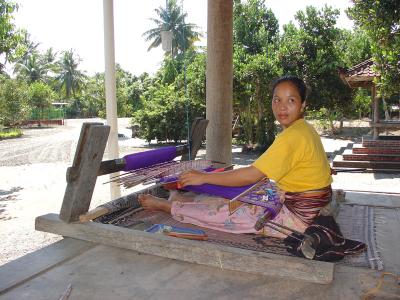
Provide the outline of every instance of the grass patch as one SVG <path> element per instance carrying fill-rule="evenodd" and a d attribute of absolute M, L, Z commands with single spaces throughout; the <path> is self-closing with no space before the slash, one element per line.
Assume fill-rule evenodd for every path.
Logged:
<path fill-rule="evenodd" d="M 22 136 L 23 133 L 21 129 L 17 128 L 11 128 L 9 129 L 0 129 L 0 140 L 2 139 L 6 139 L 17 138 L 21 136 Z"/>

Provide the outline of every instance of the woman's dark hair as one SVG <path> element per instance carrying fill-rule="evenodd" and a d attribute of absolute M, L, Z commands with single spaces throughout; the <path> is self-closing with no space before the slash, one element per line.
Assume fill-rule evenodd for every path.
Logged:
<path fill-rule="evenodd" d="M 285 82 L 289 82 L 293 83 L 296 87 L 300 95 L 302 104 L 306 100 L 307 92 L 307 88 L 303 80 L 298 77 L 290 75 L 286 75 L 281 77 L 276 80 L 275 81 L 272 86 L 272 94 L 274 93 L 275 89 L 280 83 Z"/>

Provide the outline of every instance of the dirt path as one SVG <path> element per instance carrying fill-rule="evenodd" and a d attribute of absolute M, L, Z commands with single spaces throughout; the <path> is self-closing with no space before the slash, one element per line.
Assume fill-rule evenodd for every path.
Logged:
<path fill-rule="evenodd" d="M 39 128 L 25 129 L 22 138 L 0 141 L 0 266 L 8 262 L 60 239 L 62 237 L 34 230 L 34 222 L 36 217 L 47 213 L 59 213 L 63 198 L 66 185 L 65 176 L 66 170 L 72 163 L 81 128 L 83 122 L 106 122 L 100 119 L 81 119 L 77 120 L 66 120 L 66 125 L 49 128 Z M 119 128 L 118 133 L 125 135 L 119 138 L 120 153 L 122 157 L 126 154 L 149 149 L 147 144 L 144 140 L 130 138 L 129 119 L 118 119 Z M 109 185 L 102 184 L 110 179 L 107 175 L 98 178 L 92 200 L 91 207 L 95 207 L 102 203 L 109 201 Z M 123 195 L 129 191 L 122 190 Z"/>
<path fill-rule="evenodd" d="M 84 121 L 97 121 L 95 120 L 67 120 L 66 125 L 52 128 L 40 128 L 26 129 L 22 138 L 0 141 L 0 241 L 0 265 L 51 243 L 62 238 L 55 235 L 45 233 L 34 230 L 34 221 L 36 216 L 51 212 L 58 213 L 60 209 L 66 184 L 65 179 L 65 171 L 71 164 L 79 136 L 81 125 Z M 107 201 L 109 196 L 108 186 L 100 184 L 105 178 L 98 180 L 94 195 L 94 205 Z M 125 126 L 120 129 L 125 130 Z"/>

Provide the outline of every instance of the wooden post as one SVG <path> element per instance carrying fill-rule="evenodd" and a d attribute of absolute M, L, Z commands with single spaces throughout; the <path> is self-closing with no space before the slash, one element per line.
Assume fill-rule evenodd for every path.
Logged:
<path fill-rule="evenodd" d="M 72 167 L 67 170 L 67 185 L 60 213 L 60 219 L 66 222 L 73 222 L 78 221 L 80 215 L 86 213 L 89 208 L 97 177 L 97 175 L 103 156 L 110 130 L 109 126 L 102 125 L 101 123 L 83 123 Z"/>
<path fill-rule="evenodd" d="M 373 132 L 373 138 L 374 140 L 378 139 L 379 133 L 379 129 L 376 125 L 378 122 L 379 124 L 379 104 L 378 100 L 376 96 L 376 87 L 373 83 L 371 92 L 373 101 L 373 121 L 374 125 Z"/>
<path fill-rule="evenodd" d="M 232 58 L 233 46 L 233 0 L 208 0 L 207 46 L 206 89 L 206 118 L 210 121 L 207 131 L 207 159 L 223 162 L 226 164 L 231 164 L 232 158 L 232 104 L 233 82 L 233 62 Z"/>

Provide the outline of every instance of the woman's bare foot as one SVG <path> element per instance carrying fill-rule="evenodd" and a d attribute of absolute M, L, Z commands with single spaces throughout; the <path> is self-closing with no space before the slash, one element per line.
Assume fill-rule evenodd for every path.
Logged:
<path fill-rule="evenodd" d="M 166 199 L 160 198 L 147 194 L 139 194 L 138 199 L 144 209 L 148 210 L 159 211 L 163 211 L 168 213 L 171 214 L 171 202 L 167 201 Z"/>
<path fill-rule="evenodd" d="M 187 195 L 188 193 L 183 194 L 176 190 L 171 190 L 170 192 L 169 201 L 186 202 L 194 202 L 194 196 L 192 195 Z"/>

